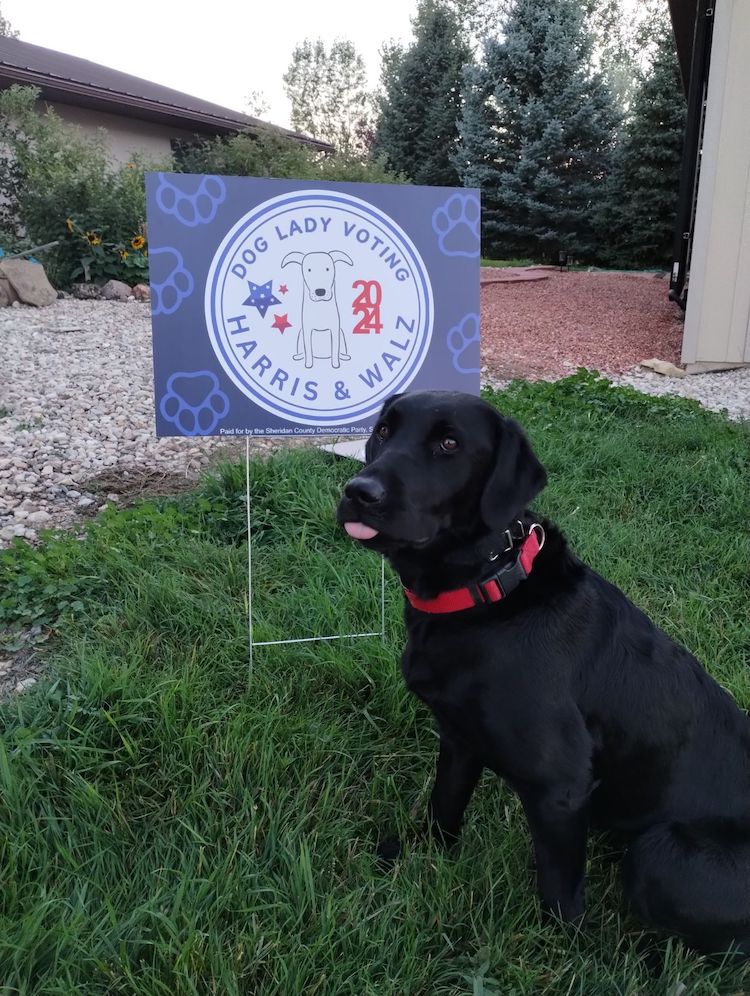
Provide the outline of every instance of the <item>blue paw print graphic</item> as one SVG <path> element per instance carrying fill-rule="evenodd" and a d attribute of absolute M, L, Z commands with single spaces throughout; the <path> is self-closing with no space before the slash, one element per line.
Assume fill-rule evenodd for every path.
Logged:
<path fill-rule="evenodd" d="M 219 387 L 218 379 L 212 371 L 198 371 L 196 372 L 177 372 L 168 377 L 166 393 L 161 397 L 160 412 L 164 418 L 175 425 L 183 435 L 190 436 L 205 434 L 211 434 L 219 422 L 228 414 L 230 406 L 229 398 Z"/>
<path fill-rule="evenodd" d="M 452 357 L 453 366 L 459 373 L 468 374 L 480 373 L 479 366 L 480 321 L 478 314 L 468 314 L 462 320 L 460 324 L 451 328 L 447 335 L 447 344 Z"/>
<path fill-rule="evenodd" d="M 156 201 L 158 206 L 165 214 L 172 215 L 185 226 L 194 227 L 214 221 L 219 205 L 226 199 L 226 186 L 220 178 L 213 176 L 198 178 L 186 175 L 177 182 L 174 178 L 168 179 L 163 174 L 159 174 L 159 185 L 156 192 Z"/>
<path fill-rule="evenodd" d="M 152 315 L 171 315 L 177 310 L 184 299 L 190 296 L 194 288 L 194 280 L 192 274 L 185 268 L 183 255 L 176 248 L 165 247 L 150 250 L 149 257 L 150 282 L 152 298 Z"/>
<path fill-rule="evenodd" d="M 432 227 L 438 238 L 438 245 L 443 254 L 449 256 L 478 257 L 480 253 L 479 233 L 480 211 L 478 198 L 474 195 L 457 193 L 450 196 L 445 203 L 434 211 L 432 219 Z"/>

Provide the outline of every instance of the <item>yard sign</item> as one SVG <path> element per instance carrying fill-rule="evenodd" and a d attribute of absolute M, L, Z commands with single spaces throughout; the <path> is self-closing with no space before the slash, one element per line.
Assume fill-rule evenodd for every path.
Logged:
<path fill-rule="evenodd" d="M 477 190 L 153 173 L 146 176 L 157 436 L 204 436 L 367 435 L 384 400 L 392 394 L 408 390 L 445 388 L 477 393 L 479 388 L 479 198 Z"/>

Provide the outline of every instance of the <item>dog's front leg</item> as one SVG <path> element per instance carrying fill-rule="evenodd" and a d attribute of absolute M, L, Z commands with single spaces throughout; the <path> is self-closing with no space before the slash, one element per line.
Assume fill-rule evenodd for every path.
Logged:
<path fill-rule="evenodd" d="M 483 765 L 475 756 L 444 736 L 441 736 L 435 781 L 428 806 L 428 814 L 431 833 L 446 846 L 452 846 L 458 838 L 464 813 L 483 770 Z"/>
<path fill-rule="evenodd" d="M 462 818 L 484 766 L 471 754 L 463 750 L 441 735 L 435 780 L 428 806 L 428 821 L 424 831 L 434 837 L 442 846 L 450 847 L 457 842 L 460 831 Z M 381 838 L 377 847 L 377 856 L 382 867 L 389 868 L 400 855 L 402 850 L 401 841 L 396 837 L 387 836 Z"/>
<path fill-rule="evenodd" d="M 585 912 L 585 871 L 589 815 L 588 800 L 576 806 L 570 804 L 570 795 L 565 786 L 535 787 L 519 792 L 527 818 L 534 846 L 537 880 L 537 889 L 543 912 L 550 913 L 570 922 L 578 920 Z"/>

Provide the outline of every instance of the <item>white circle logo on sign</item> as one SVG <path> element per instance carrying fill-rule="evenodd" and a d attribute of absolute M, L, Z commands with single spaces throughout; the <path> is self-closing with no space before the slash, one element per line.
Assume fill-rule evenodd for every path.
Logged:
<path fill-rule="evenodd" d="M 414 380 L 427 355 L 433 328 L 433 295 L 426 267 L 411 240 L 389 216 L 364 200 L 336 191 L 305 190 L 270 198 L 246 214 L 224 238 L 209 268 L 205 294 L 205 313 L 210 343 L 224 370 L 243 394 L 269 412 L 304 425 L 344 426 L 374 415 L 388 396 L 403 390 Z"/>

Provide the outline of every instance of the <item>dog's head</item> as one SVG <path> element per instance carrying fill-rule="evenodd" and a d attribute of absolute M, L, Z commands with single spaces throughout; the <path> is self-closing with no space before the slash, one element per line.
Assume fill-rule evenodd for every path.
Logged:
<path fill-rule="evenodd" d="M 366 447 L 366 466 L 346 484 L 336 515 L 349 534 L 383 553 L 402 548 L 423 548 L 442 537 L 467 539 L 504 531 L 546 484 L 546 474 L 519 425 L 474 396 L 450 392 L 422 392 L 395 396 L 386 402 Z"/>
<path fill-rule="evenodd" d="M 331 301 L 334 293 L 335 269 L 335 263 L 342 262 L 353 265 L 352 261 L 347 254 L 341 251 L 335 250 L 329 253 L 325 252 L 312 252 L 305 254 L 298 252 L 291 252 L 284 257 L 281 264 L 282 268 L 292 263 L 300 264 L 306 292 L 311 301 Z"/>

